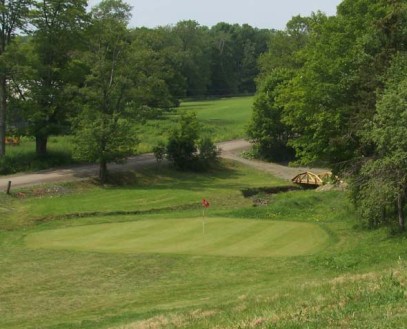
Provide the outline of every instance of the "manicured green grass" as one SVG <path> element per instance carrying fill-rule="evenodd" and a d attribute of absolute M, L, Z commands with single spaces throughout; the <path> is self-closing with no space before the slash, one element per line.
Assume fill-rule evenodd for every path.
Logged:
<path fill-rule="evenodd" d="M 0 328 L 240 328 L 403 328 L 407 320 L 407 240 L 405 236 L 390 237 L 386 230 L 367 231 L 359 227 L 352 208 L 343 192 L 296 191 L 272 196 L 257 196 L 268 202 L 267 206 L 253 207 L 251 199 L 243 199 L 241 188 L 270 186 L 282 183 L 267 175 L 226 161 L 223 168 L 208 174 L 177 173 L 166 169 L 155 176 L 153 169 L 138 173 L 129 186 L 103 188 L 81 183 L 60 186 L 61 193 L 40 194 L 19 199 L 1 195 L 0 225 Z M 206 214 L 205 238 L 211 243 L 202 243 L 202 209 L 198 203 L 203 196 L 212 203 Z M 287 244 L 279 246 L 281 254 L 268 254 L 276 233 L 289 230 L 280 236 Z M 129 214 L 114 213 L 123 209 L 130 210 Z M 88 217 L 76 217 L 82 212 L 89 212 Z M 314 241 L 320 244 L 307 250 Z"/>
<path fill-rule="evenodd" d="M 251 117 L 253 101 L 253 97 L 239 97 L 237 98 L 230 98 L 210 101 L 192 102 L 185 102 L 181 104 L 181 110 L 184 109 L 188 111 L 195 111 L 199 120 L 203 125 L 203 131 L 210 136 L 213 137 L 216 142 L 246 137 L 246 127 L 248 124 Z"/>
<path fill-rule="evenodd" d="M 246 137 L 246 127 L 250 119 L 252 111 L 253 97 L 241 97 L 202 101 L 197 101 L 183 102 L 178 110 L 167 114 L 162 119 L 147 121 L 139 130 L 140 143 L 138 146 L 138 152 L 142 153 L 151 152 L 153 146 L 157 144 L 159 140 L 165 141 L 169 135 L 169 133 L 176 125 L 178 121 L 180 111 L 186 111 L 195 112 L 201 125 L 201 134 L 211 137 L 216 142 L 224 141 L 242 138 Z"/>
<path fill-rule="evenodd" d="M 141 253 L 179 254 L 217 256 L 257 257 L 295 256 L 313 253 L 323 248 L 329 239 L 327 233 L 318 226 L 313 224 L 296 222 L 258 221 L 216 218 L 200 219 L 195 218 L 179 219 L 141 220 L 136 222 L 92 225 L 54 230 L 48 230 L 31 234 L 24 240 L 29 248 L 43 248 L 88 251 L 117 252 L 140 254 Z"/>

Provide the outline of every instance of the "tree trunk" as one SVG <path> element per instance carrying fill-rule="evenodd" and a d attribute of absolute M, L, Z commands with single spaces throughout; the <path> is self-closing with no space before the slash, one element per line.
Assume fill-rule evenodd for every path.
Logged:
<path fill-rule="evenodd" d="M 405 199 L 403 194 L 399 194 L 397 202 L 398 213 L 399 227 L 401 231 L 404 231 L 405 227 L 404 209 L 405 203 Z"/>
<path fill-rule="evenodd" d="M 100 162 L 99 173 L 99 178 L 101 183 L 104 184 L 107 180 L 108 171 L 107 168 L 107 164 L 104 160 Z"/>
<path fill-rule="evenodd" d="M 7 88 L 6 79 L 3 75 L 1 78 L 0 76 L 0 158 L 4 156 L 6 151 L 5 149 L 6 147 L 5 143 L 6 133 L 6 124 L 7 102 Z"/>
<path fill-rule="evenodd" d="M 36 154 L 39 156 L 45 156 L 47 153 L 47 145 L 48 137 L 46 136 L 36 136 Z"/>

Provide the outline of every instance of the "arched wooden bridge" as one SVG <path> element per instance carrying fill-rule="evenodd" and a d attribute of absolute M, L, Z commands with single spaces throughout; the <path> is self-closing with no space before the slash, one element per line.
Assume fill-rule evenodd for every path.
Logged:
<path fill-rule="evenodd" d="M 294 177 L 292 180 L 293 183 L 306 186 L 321 186 L 325 184 L 326 180 L 330 178 L 333 174 L 331 172 L 327 172 L 319 174 L 317 174 L 310 172 L 303 172 Z"/>

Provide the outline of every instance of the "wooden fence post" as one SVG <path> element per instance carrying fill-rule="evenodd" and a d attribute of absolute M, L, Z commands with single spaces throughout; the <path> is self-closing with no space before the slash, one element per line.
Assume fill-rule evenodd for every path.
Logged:
<path fill-rule="evenodd" d="M 7 192 L 6 192 L 9 196 L 11 187 L 12 182 L 10 181 L 9 180 L 7 188 Z"/>

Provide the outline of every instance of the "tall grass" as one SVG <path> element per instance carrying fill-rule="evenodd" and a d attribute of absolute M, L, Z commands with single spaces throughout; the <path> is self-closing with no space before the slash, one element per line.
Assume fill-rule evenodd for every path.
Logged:
<path fill-rule="evenodd" d="M 0 175 L 12 174 L 18 172 L 40 170 L 75 163 L 72 157 L 72 151 L 73 147 L 72 138 L 69 136 L 56 136 L 50 138 L 48 142 L 48 154 L 45 156 L 38 156 L 35 152 L 35 142 L 32 138 L 22 137 L 20 145 L 8 146 L 6 156 L 0 159 Z"/>

